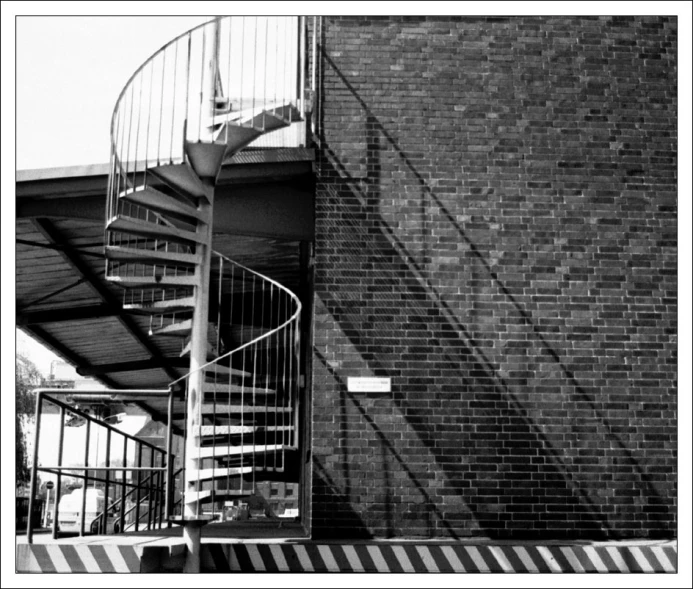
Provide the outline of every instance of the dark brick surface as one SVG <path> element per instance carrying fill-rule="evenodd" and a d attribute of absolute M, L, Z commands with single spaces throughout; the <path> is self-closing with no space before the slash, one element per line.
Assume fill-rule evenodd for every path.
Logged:
<path fill-rule="evenodd" d="M 316 207 L 316 238 L 313 373 L 313 469 L 312 526 L 314 536 L 472 536 L 548 538 L 658 537 L 676 535 L 676 19 L 652 17 L 546 18 L 405 17 L 395 18 L 325 17 L 322 42 Z M 346 378 L 371 375 L 392 377 L 392 395 L 348 394 Z"/>

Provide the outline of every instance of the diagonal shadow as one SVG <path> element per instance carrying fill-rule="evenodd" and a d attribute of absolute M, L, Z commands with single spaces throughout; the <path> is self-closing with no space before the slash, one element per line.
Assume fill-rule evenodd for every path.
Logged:
<path fill-rule="evenodd" d="M 340 386 L 340 405 L 344 404 L 344 400 L 349 399 L 364 420 L 370 425 L 380 442 L 382 451 L 387 452 L 393 457 L 401 469 L 407 476 L 424 500 L 425 509 L 433 514 L 439 521 L 441 526 L 446 529 L 448 535 L 454 538 L 458 538 L 457 533 L 437 507 L 433 499 L 418 479 L 417 474 L 413 471 L 388 438 L 386 434 L 377 424 L 374 418 L 370 416 L 357 397 L 347 391 L 347 387 L 340 375 L 329 364 L 326 359 L 315 347 L 313 352 L 322 365 Z M 390 506 L 385 510 L 389 515 L 387 521 L 388 537 L 393 536 L 393 519 Z M 347 490 L 344 495 L 348 497 L 351 490 L 348 472 L 343 477 L 346 481 Z M 342 436 L 347 428 L 342 425 Z M 386 482 L 386 490 L 390 488 Z M 346 421 L 343 416 L 342 421 Z M 332 485 L 336 484 L 332 480 Z"/>
<path fill-rule="evenodd" d="M 423 194 L 432 199 L 443 217 L 451 223 L 472 254 L 518 312 L 523 324 L 529 327 L 545 353 L 557 363 L 583 403 L 589 407 L 595 423 L 606 430 L 608 440 L 617 446 L 637 473 L 648 504 L 658 507 L 662 502 L 646 475 L 560 357 L 547 342 L 540 329 L 492 269 L 480 251 L 430 188 L 397 144 L 325 53 L 323 57 L 366 112 L 367 178 L 353 179 L 323 139 L 321 147 L 328 159 L 322 179 L 329 179 L 330 204 L 350 212 L 350 216 L 340 215 L 340 233 L 352 235 L 337 248 L 346 267 L 353 266 L 364 255 L 364 244 L 368 244 L 367 258 L 372 266 L 393 279 L 384 288 L 398 288 L 406 284 L 401 296 L 407 309 L 419 306 L 426 321 L 415 326 L 423 341 L 445 349 L 445 358 L 432 365 L 432 370 L 458 371 L 450 381 L 457 394 L 447 390 L 436 391 L 436 398 L 452 404 L 466 397 L 473 399 L 467 404 L 486 411 L 480 419 L 475 419 L 475 427 L 492 433 L 481 440 L 462 439 L 464 454 L 486 458 L 488 466 L 480 469 L 486 479 L 496 483 L 480 489 L 479 497 L 491 501 L 501 495 L 502 509 L 490 514 L 483 500 L 467 500 L 467 505 L 487 532 L 496 534 L 504 521 L 520 521 L 527 508 L 527 486 L 501 490 L 500 483 L 510 483 L 518 473 L 534 483 L 543 480 L 531 493 L 549 510 L 540 517 L 548 535 L 563 535 L 573 521 L 593 535 L 604 536 L 614 535 L 608 522 L 576 479 L 575 474 L 542 430 L 532 419 L 484 352 L 380 214 L 378 185 L 380 137 L 384 138 L 416 177 Z M 362 325 L 351 301 L 340 299 L 339 293 L 324 292 L 324 303 L 376 374 L 397 373 L 392 362 L 377 360 L 387 352 L 385 345 L 380 355 L 369 339 L 362 336 Z M 395 397 L 397 404 L 446 473 L 452 486 L 467 479 L 456 477 L 434 434 L 435 420 L 416 408 L 412 394 L 404 393 Z M 525 441 L 509 449 L 497 441 L 512 431 L 514 440 Z M 364 232 L 359 223 L 364 219 L 374 220 L 379 232 Z M 512 466 L 511 472 L 499 472 L 492 461 L 494 457 Z M 536 463 L 526 464 L 533 453 L 537 455 Z M 434 302 L 434 308 L 426 307 L 429 301 Z M 343 231 L 346 223 L 351 231 Z"/>

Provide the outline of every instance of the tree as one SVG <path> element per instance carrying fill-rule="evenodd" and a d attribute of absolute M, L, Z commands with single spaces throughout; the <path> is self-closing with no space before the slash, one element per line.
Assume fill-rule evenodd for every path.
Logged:
<path fill-rule="evenodd" d="M 38 369 L 26 356 L 18 354 L 16 358 L 15 393 L 16 416 L 15 423 L 16 445 L 16 485 L 29 483 L 30 475 L 28 463 L 26 436 L 27 423 L 32 419 L 35 409 L 35 396 L 31 390 L 41 385 L 42 378 Z"/>

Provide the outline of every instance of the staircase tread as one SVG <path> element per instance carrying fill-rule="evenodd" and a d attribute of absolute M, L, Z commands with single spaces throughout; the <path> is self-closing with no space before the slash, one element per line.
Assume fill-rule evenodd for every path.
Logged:
<path fill-rule="evenodd" d="M 249 489 L 244 491 L 238 490 L 218 490 L 214 491 L 214 497 L 217 499 L 221 499 L 226 496 L 243 497 L 249 497 L 255 494 L 254 490 Z M 188 491 L 185 495 L 185 503 L 192 503 L 196 497 L 199 501 L 207 498 L 211 498 L 212 494 L 212 490 L 204 490 L 202 491 Z"/>
<path fill-rule="evenodd" d="M 204 185 L 186 162 L 181 164 L 166 164 L 153 167 L 148 169 L 154 176 L 186 198 L 205 198 Z"/>
<path fill-rule="evenodd" d="M 197 448 L 192 452 L 190 458 L 195 459 L 199 459 L 212 457 L 217 458 L 224 458 L 232 456 L 237 456 L 277 451 L 293 450 L 295 448 L 282 444 L 245 444 L 242 446 L 234 446 L 230 445 L 203 447 Z"/>
<path fill-rule="evenodd" d="M 218 417 L 224 417 L 224 414 L 245 413 L 289 413 L 293 410 L 289 407 L 267 407 L 263 405 L 234 404 L 234 405 L 215 403 L 201 403 L 201 412 L 205 414 L 212 414 L 216 413 Z"/>
<path fill-rule="evenodd" d="M 157 286 L 196 286 L 197 280 L 194 275 L 182 276 L 126 276 L 110 275 L 108 280 L 126 287 Z"/>
<path fill-rule="evenodd" d="M 203 437 L 207 436 L 222 435 L 234 435 L 258 433 L 262 433 L 272 431 L 292 431 L 294 426 L 260 425 L 243 426 L 237 425 L 207 425 L 205 426 L 195 426 L 194 435 Z"/>
<path fill-rule="evenodd" d="M 178 298 L 162 301 L 155 301 L 139 303 L 126 303 L 122 306 L 125 310 L 156 311 L 163 309 L 186 309 L 194 307 L 195 303 L 195 300 L 193 296 Z"/>
<path fill-rule="evenodd" d="M 260 387 L 256 387 L 226 383 L 212 383 L 208 382 L 203 384 L 203 388 L 202 389 L 204 393 L 237 393 L 252 394 L 250 393 L 268 395 L 276 394 L 276 390 Z"/>
<path fill-rule="evenodd" d="M 192 319 L 187 319 L 182 321 L 162 327 L 156 328 L 152 330 L 152 335 L 184 335 L 189 334 L 192 328 Z"/>
<path fill-rule="evenodd" d="M 190 480 L 195 481 L 211 480 L 217 478 L 225 478 L 231 476 L 242 476 L 242 475 L 260 471 L 260 467 L 245 466 L 241 467 L 220 467 L 199 469 L 191 473 Z"/>
<path fill-rule="evenodd" d="M 153 265 L 160 265 L 162 261 L 169 261 L 171 266 L 178 264 L 188 267 L 193 266 L 197 263 L 197 257 L 193 254 L 164 251 L 111 245 L 107 245 L 105 249 L 106 258 L 111 260 L 124 262 L 126 261 L 141 262 L 148 260 L 155 262 Z"/>
<path fill-rule="evenodd" d="M 204 217 L 188 199 L 184 201 L 156 189 L 150 186 L 140 186 L 121 192 L 120 198 L 140 206 L 166 214 L 204 221 Z"/>
<path fill-rule="evenodd" d="M 196 233 L 167 225 L 155 223 L 123 215 L 116 215 L 109 220 L 106 227 L 108 231 L 137 235 L 165 241 L 189 243 L 201 243 L 202 239 Z"/>

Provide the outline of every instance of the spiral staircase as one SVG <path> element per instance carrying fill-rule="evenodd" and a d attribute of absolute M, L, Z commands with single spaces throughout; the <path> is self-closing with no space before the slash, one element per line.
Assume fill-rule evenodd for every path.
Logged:
<path fill-rule="evenodd" d="M 190 370 L 172 383 L 185 409 L 175 423 L 186 435 L 184 506 L 182 516 L 196 517 L 229 501 L 256 496 L 259 482 L 273 480 L 294 480 L 298 436 L 300 321 L 299 297 L 277 282 L 213 250 L 214 194 L 220 170 L 235 154 L 293 130 L 305 121 L 303 79 L 305 43 L 301 22 L 288 18 L 223 17 L 215 19 L 174 39 L 143 64 L 124 87 L 114 111 L 111 128 L 111 165 L 106 221 L 106 278 L 123 289 L 123 310 L 149 321 L 149 336 L 168 341 L 164 352 L 190 358 Z"/>

